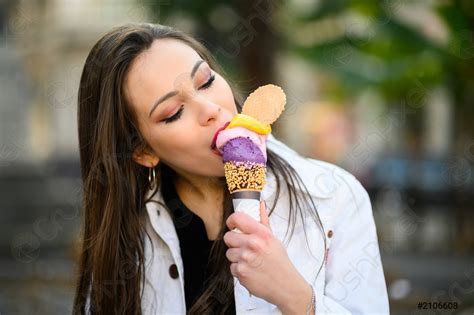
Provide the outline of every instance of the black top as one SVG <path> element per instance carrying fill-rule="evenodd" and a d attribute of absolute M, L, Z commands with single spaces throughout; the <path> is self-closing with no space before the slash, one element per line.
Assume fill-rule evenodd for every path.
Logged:
<path fill-rule="evenodd" d="M 168 183 L 168 185 L 161 185 L 161 189 L 164 200 L 167 206 L 171 211 L 174 225 L 180 242 L 180 246 L 184 270 L 184 278 L 185 298 L 187 310 L 189 310 L 194 303 L 203 292 L 207 284 L 206 283 L 210 275 L 210 266 L 208 266 L 210 249 L 214 242 L 208 239 L 204 223 L 201 218 L 186 207 L 177 194 L 171 172 L 167 167 L 163 167 L 161 175 L 163 183 Z M 232 299 L 231 314 L 235 314 L 235 300 L 232 293 Z"/>

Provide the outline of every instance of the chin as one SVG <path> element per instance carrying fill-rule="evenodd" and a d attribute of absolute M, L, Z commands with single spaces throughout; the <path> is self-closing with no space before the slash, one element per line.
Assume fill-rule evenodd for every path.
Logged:
<path fill-rule="evenodd" d="M 219 166 L 218 164 L 216 168 L 213 168 L 212 174 L 208 175 L 214 177 L 224 177 L 225 175 L 223 163 L 222 162 Z"/>

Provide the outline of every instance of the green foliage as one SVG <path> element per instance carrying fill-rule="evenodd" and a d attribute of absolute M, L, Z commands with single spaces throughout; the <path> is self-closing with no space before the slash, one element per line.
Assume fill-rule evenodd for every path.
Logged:
<path fill-rule="evenodd" d="M 286 16 L 285 27 L 278 27 L 282 39 L 281 48 L 317 65 L 331 80 L 336 79 L 340 87 L 332 88 L 332 94 L 336 91 L 341 96 L 356 93 L 367 87 L 378 90 L 388 103 L 393 104 L 405 99 L 415 88 L 427 90 L 442 83 L 452 90 L 458 100 L 464 99 L 463 95 L 468 89 L 472 89 L 472 82 L 467 79 L 472 75 L 474 52 L 473 18 L 474 6 L 467 1 L 444 1 L 431 9 L 446 25 L 449 39 L 447 44 L 436 43 L 417 28 L 407 24 L 397 17 L 398 9 L 416 3 L 404 0 L 364 1 L 332 0 L 315 2 L 314 6 L 301 11 L 295 10 L 291 2 L 278 2 L 278 14 Z M 195 21 L 197 26 L 196 33 L 211 45 L 224 47 L 229 38 L 229 32 L 211 27 L 210 15 L 217 8 L 225 6 L 235 11 L 240 18 L 244 18 L 255 4 L 250 1 L 200 1 L 178 0 L 163 2 L 159 7 L 160 21 L 177 12 L 185 13 Z M 227 68 L 232 76 L 238 78 L 242 76 L 237 63 L 217 53 L 217 57 Z M 456 101 L 457 106 L 468 106 L 466 101 Z M 151 6 L 157 9 L 158 0 Z M 246 4 L 249 8 L 243 8 Z"/>

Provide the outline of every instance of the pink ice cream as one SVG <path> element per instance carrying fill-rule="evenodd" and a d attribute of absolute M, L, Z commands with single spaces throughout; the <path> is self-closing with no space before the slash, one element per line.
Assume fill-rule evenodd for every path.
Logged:
<path fill-rule="evenodd" d="M 220 131 L 216 139 L 216 148 L 221 151 L 223 147 L 229 140 L 234 139 L 240 137 L 245 137 L 249 139 L 259 148 L 262 153 L 266 162 L 267 158 L 266 147 L 266 142 L 268 135 L 264 135 L 258 134 L 246 128 L 237 126 L 232 128 L 226 129 Z"/>

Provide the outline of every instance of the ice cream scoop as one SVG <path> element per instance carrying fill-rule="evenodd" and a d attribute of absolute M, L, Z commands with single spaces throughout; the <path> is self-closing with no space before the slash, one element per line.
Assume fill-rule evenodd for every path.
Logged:
<path fill-rule="evenodd" d="M 254 132 L 244 127 L 237 126 L 231 128 L 222 130 L 219 134 L 216 141 L 216 147 L 223 155 L 224 152 L 223 148 L 226 143 L 233 139 L 237 138 L 242 137 L 246 138 L 250 140 L 256 145 L 263 155 L 265 162 L 267 158 L 266 151 L 266 145 L 267 135 L 262 135 Z"/>

